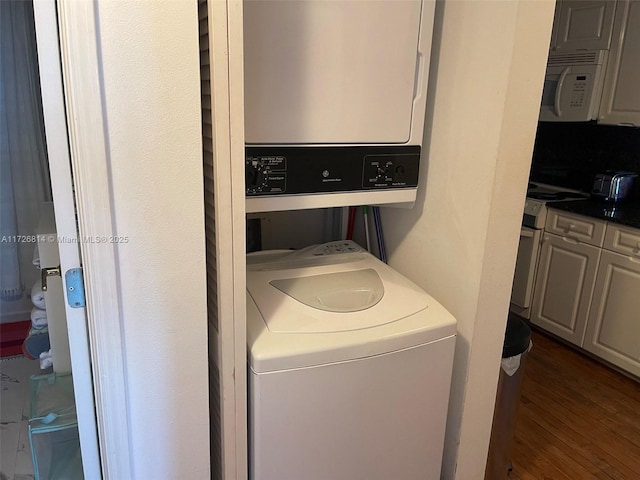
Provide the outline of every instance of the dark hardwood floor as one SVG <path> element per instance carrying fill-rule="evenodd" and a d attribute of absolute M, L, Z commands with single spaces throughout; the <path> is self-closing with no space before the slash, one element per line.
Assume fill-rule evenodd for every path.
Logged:
<path fill-rule="evenodd" d="M 522 480 L 585 480 L 589 479 L 618 480 L 640 480 L 640 384 L 539 333 L 534 332 L 532 349 L 527 360 L 512 456 L 513 469 L 508 478 Z"/>

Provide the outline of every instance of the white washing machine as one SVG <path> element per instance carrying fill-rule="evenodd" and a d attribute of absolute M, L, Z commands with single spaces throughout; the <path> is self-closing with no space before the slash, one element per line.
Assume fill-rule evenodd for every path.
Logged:
<path fill-rule="evenodd" d="M 351 241 L 339 241 L 295 251 L 270 251 L 247 256 L 247 328 L 249 403 L 249 459 L 251 480 L 412 480 L 438 479 L 440 475 L 456 330 L 455 319 L 439 303 L 413 283 Z"/>

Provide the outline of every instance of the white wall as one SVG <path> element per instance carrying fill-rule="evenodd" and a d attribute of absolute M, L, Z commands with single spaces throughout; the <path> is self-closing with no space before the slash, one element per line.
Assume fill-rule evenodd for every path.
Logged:
<path fill-rule="evenodd" d="M 129 243 L 118 246 L 119 275 L 130 416 L 129 421 L 134 477 L 142 479 L 180 478 L 191 479 L 209 478 L 209 442 L 203 193 L 202 178 L 197 2 L 192 0 L 143 2 L 108 0 L 97 3 L 100 51 L 107 126 L 107 150 L 111 173 L 114 228 L 117 235 L 130 237 Z"/>
<path fill-rule="evenodd" d="M 458 332 L 442 474 L 442 478 L 466 480 L 483 479 L 516 252 L 554 8 L 554 1 L 470 1 L 440 1 L 437 6 L 424 145 L 426 164 L 421 173 L 419 197 L 413 210 L 384 209 L 384 220 L 391 265 L 415 281 L 442 303 L 458 319 Z"/>

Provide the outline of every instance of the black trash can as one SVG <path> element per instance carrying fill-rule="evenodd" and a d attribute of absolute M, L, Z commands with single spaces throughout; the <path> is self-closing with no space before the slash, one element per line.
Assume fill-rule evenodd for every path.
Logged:
<path fill-rule="evenodd" d="M 502 354 L 503 364 L 500 370 L 488 457 L 485 475 L 485 480 L 501 480 L 506 479 L 511 468 L 510 457 L 514 434 L 517 411 L 520 399 L 524 367 L 531 340 L 531 329 L 522 319 L 510 315 L 507 322 Z M 518 366 L 516 360 L 520 355 L 520 361 Z"/>

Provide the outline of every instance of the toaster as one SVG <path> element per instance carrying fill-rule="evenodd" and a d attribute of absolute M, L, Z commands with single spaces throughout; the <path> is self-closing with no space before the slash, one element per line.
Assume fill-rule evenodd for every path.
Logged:
<path fill-rule="evenodd" d="M 616 202 L 630 198 L 633 192 L 635 180 L 639 176 L 635 172 L 617 171 L 608 171 L 595 176 L 593 187 L 591 192 L 593 197 L 601 199 L 605 201 Z"/>

